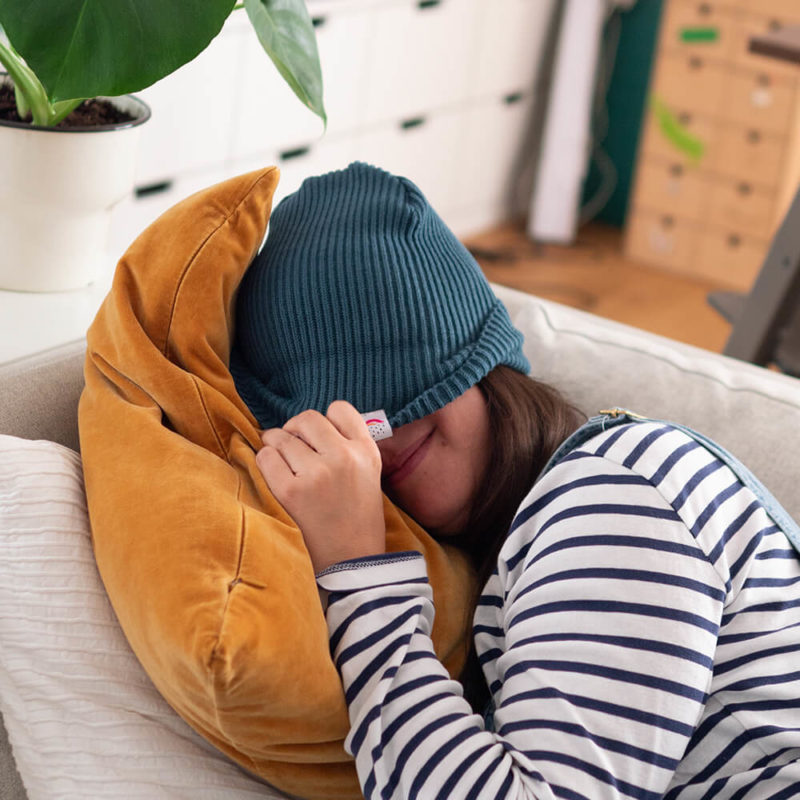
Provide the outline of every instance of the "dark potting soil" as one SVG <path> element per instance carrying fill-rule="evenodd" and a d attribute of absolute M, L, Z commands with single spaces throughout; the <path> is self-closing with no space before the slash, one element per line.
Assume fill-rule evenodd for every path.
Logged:
<path fill-rule="evenodd" d="M 77 127 L 90 127 L 119 124 L 134 120 L 133 116 L 116 108 L 109 101 L 91 99 L 84 101 L 55 127 L 62 129 L 67 129 Z M 0 85 L 0 120 L 5 120 L 18 122 L 22 121 L 17 111 L 13 88 L 7 85 Z"/>

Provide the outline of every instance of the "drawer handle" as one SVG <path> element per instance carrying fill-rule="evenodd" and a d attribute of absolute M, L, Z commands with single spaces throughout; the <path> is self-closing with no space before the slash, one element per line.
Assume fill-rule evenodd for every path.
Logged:
<path fill-rule="evenodd" d="M 776 19 L 771 19 L 768 24 L 768 28 L 770 32 L 775 32 L 779 31 L 783 29 L 783 24 L 780 20 Z"/>
<path fill-rule="evenodd" d="M 719 39 L 719 30 L 715 27 L 687 27 L 680 30 L 680 40 L 684 43 L 691 44 L 715 42 Z"/>
<path fill-rule="evenodd" d="M 319 28 L 325 25 L 327 18 L 324 16 L 316 16 L 311 18 L 311 21 L 314 28 Z"/>
<path fill-rule="evenodd" d="M 682 165 L 678 163 L 672 163 L 669 168 L 669 173 L 675 177 L 679 177 L 683 175 L 684 170 Z"/>
<path fill-rule="evenodd" d="M 169 191 L 173 185 L 172 179 L 159 182 L 155 182 L 151 184 L 136 187 L 134 192 L 137 199 L 140 199 Z"/>
<path fill-rule="evenodd" d="M 504 95 L 503 102 L 508 105 L 512 105 L 521 101 L 524 96 L 523 92 L 515 92 Z"/>
<path fill-rule="evenodd" d="M 761 133 L 757 130 L 749 130 L 747 133 L 747 140 L 749 143 L 758 144 L 761 140 Z"/>
<path fill-rule="evenodd" d="M 279 155 L 280 160 L 285 161 L 306 156 L 310 151 L 310 147 L 306 146 L 292 149 L 281 152 Z"/>
<path fill-rule="evenodd" d="M 401 121 L 400 125 L 401 129 L 406 130 L 412 129 L 424 125 L 426 120 L 427 119 L 423 116 L 419 117 L 411 118 Z"/>
<path fill-rule="evenodd" d="M 697 70 L 702 69 L 704 65 L 703 59 L 697 56 L 692 56 L 689 60 L 688 64 L 690 69 Z"/>
<path fill-rule="evenodd" d="M 727 241 L 728 245 L 733 248 L 738 248 L 741 243 L 741 239 L 739 235 L 735 234 L 728 235 Z"/>
<path fill-rule="evenodd" d="M 670 215 L 665 215 L 660 218 L 663 228 L 672 228 L 675 222 L 674 218 Z"/>
<path fill-rule="evenodd" d="M 699 4 L 698 11 L 699 15 L 703 16 L 707 16 L 711 14 L 712 8 L 710 4 L 705 2 Z"/>
<path fill-rule="evenodd" d="M 438 6 L 441 2 L 441 0 L 418 0 L 417 6 L 420 10 L 424 10 Z"/>
<path fill-rule="evenodd" d="M 752 188 L 750 184 L 746 182 L 742 182 L 737 185 L 737 190 L 741 195 L 746 196 L 750 195 L 752 192 Z"/>

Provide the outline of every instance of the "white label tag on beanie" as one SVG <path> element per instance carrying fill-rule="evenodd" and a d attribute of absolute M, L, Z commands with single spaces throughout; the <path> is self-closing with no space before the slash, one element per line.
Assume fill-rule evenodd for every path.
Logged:
<path fill-rule="evenodd" d="M 391 437 L 393 433 L 384 409 L 361 414 L 368 427 L 369 433 L 375 442 Z"/>

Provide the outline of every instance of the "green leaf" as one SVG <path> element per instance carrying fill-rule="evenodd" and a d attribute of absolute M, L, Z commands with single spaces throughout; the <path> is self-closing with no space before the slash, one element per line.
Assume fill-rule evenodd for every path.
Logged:
<path fill-rule="evenodd" d="M 300 100 L 327 124 L 327 118 L 323 102 L 323 84 L 314 28 L 304 2 L 300 0 L 243 0 L 246 10 L 260 42 L 282 76 Z"/>
<path fill-rule="evenodd" d="M 143 89 L 196 57 L 219 32 L 234 6 L 234 0 L 0 0 L 0 22 L 14 48 L 38 76 L 52 101 L 103 95 L 115 96 Z"/>

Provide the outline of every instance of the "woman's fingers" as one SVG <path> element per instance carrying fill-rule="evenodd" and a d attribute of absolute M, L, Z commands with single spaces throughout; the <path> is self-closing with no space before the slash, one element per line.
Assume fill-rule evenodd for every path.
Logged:
<path fill-rule="evenodd" d="M 341 434 L 333 423 L 320 413 L 314 410 L 307 410 L 287 421 L 282 428 L 283 431 L 300 439 L 316 452 L 322 454 L 332 451 L 341 444 Z"/>
<path fill-rule="evenodd" d="M 292 473 L 297 474 L 312 461 L 315 451 L 313 447 L 303 439 L 283 429 L 267 429 L 262 435 L 262 440 L 266 447 L 261 449 L 271 450 L 280 456 Z"/>
<path fill-rule="evenodd" d="M 373 441 L 364 419 L 354 406 L 347 402 L 339 400 L 330 404 L 327 411 L 327 418 L 336 428 L 343 437 L 353 440 L 366 440 Z"/>

